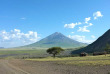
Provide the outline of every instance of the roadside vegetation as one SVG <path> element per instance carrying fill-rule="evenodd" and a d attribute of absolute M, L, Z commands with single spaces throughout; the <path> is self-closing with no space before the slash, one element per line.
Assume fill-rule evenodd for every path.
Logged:
<path fill-rule="evenodd" d="M 64 51 L 65 50 L 60 47 L 53 47 L 48 49 L 47 48 L 47 53 L 52 54 L 55 59 L 56 55 L 60 54 L 63 50 Z"/>
<path fill-rule="evenodd" d="M 35 58 L 39 57 L 43 57 L 47 56 L 46 50 L 38 50 L 40 49 L 36 50 L 18 50 L 14 49 L 16 50 L 0 50 L 0 58 L 11 58 L 9 57 L 14 58 L 20 59 L 27 58 L 34 58 L 37 57 Z"/>
<path fill-rule="evenodd" d="M 41 49 L 43 50 L 33 50 L 35 49 L 31 50 L 0 50 L 0 58 L 8 58 L 12 57 L 10 58 L 22 59 L 34 61 L 43 61 L 41 62 L 46 61 L 52 61 L 57 63 L 58 64 L 73 65 L 80 65 L 78 66 L 89 65 L 94 66 L 98 65 L 102 66 L 100 65 L 110 65 L 110 54 L 107 54 L 105 57 L 105 55 L 101 53 L 101 55 L 99 55 L 99 52 L 97 56 L 92 56 L 94 55 L 88 54 L 83 52 L 82 54 L 72 55 L 71 56 L 71 51 L 74 51 L 71 49 L 65 49 L 65 50 L 59 47 L 53 47 L 46 50 Z M 105 51 L 109 53 L 110 48 L 107 46 L 106 45 Z M 81 55 L 85 54 L 87 55 L 85 56 L 80 57 Z M 52 58 L 55 57 L 57 58 Z M 49 56 L 53 56 L 51 57 Z"/>
<path fill-rule="evenodd" d="M 110 55 L 104 56 L 106 55 L 101 55 L 97 56 L 93 56 L 79 57 L 69 57 L 57 58 L 59 57 L 55 58 L 50 57 L 38 59 L 27 59 L 25 60 L 38 61 L 54 61 L 58 63 L 58 64 L 62 64 L 73 65 L 77 65 L 81 66 L 85 65 L 89 65 L 93 66 L 94 65 L 101 65 L 99 66 L 104 65 L 110 65 Z"/>
<path fill-rule="evenodd" d="M 107 51 L 105 52 L 109 54 L 110 52 L 110 46 L 107 42 L 105 49 L 103 50 Z"/>

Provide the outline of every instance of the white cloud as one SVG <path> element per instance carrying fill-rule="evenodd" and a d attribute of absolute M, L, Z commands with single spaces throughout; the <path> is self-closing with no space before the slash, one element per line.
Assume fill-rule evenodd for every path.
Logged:
<path fill-rule="evenodd" d="M 87 26 L 79 27 L 78 31 L 85 32 L 90 32 L 90 30 L 86 29 L 94 24 L 90 23 L 87 23 L 88 25 Z"/>
<path fill-rule="evenodd" d="M 90 36 L 94 39 L 97 38 L 93 35 Z"/>
<path fill-rule="evenodd" d="M 13 29 L 15 30 L 11 30 L 10 32 L 2 31 L 0 31 L 0 47 L 12 47 L 21 46 L 33 43 L 37 41 L 38 41 L 39 38 L 37 32 L 29 31 L 27 32 L 29 33 L 24 33 L 22 32 L 18 29 Z M 8 44 L 8 45 L 7 46 L 7 44 Z"/>
<path fill-rule="evenodd" d="M 85 36 L 75 35 L 69 35 L 68 37 L 79 42 L 86 43 L 90 44 L 91 43 L 96 40 L 87 40 Z"/>
<path fill-rule="evenodd" d="M 27 18 L 23 17 L 19 19 L 25 20 Z"/>
<path fill-rule="evenodd" d="M 77 22 L 79 23 L 75 23 L 78 25 L 83 24 L 81 22 Z"/>
<path fill-rule="evenodd" d="M 5 36 L 2 38 L 5 40 L 9 40 L 9 37 Z"/>
<path fill-rule="evenodd" d="M 92 26 L 94 24 L 90 23 L 89 22 L 89 26 Z"/>
<path fill-rule="evenodd" d="M 73 34 L 75 32 L 70 32 Z"/>
<path fill-rule="evenodd" d="M 97 19 L 99 17 L 103 17 L 103 16 L 100 11 L 98 11 L 94 13 L 93 14 L 94 19 Z"/>
<path fill-rule="evenodd" d="M 64 27 L 67 28 L 73 28 L 77 25 L 83 24 L 80 22 L 76 23 L 65 24 Z"/>
<path fill-rule="evenodd" d="M 85 23 L 88 23 L 91 19 L 91 17 L 87 17 L 89 18 L 85 18 Z"/>
<path fill-rule="evenodd" d="M 86 32 L 90 32 L 90 30 L 87 30 L 87 27 L 89 26 L 82 26 L 84 27 L 79 27 L 79 30 L 77 31 Z"/>

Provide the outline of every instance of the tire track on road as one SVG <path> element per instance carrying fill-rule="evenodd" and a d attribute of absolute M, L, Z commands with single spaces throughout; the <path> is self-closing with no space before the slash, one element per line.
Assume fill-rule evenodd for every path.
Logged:
<path fill-rule="evenodd" d="M 10 73 L 17 74 L 30 74 L 30 73 L 19 68 L 9 63 L 8 60 L 4 60 L 2 61 L 1 61 L 5 69 L 6 68 L 9 72 L 10 70 Z"/>

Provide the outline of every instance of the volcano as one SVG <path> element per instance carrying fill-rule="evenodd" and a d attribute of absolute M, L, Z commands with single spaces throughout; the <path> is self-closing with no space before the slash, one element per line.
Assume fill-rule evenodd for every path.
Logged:
<path fill-rule="evenodd" d="M 25 46 L 27 47 L 40 48 L 45 48 L 56 47 L 69 48 L 73 48 L 85 46 L 88 45 L 86 43 L 82 43 L 71 39 L 58 32 L 56 32 L 54 33 L 39 41 L 32 44 Z"/>

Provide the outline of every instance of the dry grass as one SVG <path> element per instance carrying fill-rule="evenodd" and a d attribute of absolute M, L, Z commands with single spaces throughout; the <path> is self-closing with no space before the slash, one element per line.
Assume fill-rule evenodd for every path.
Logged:
<path fill-rule="evenodd" d="M 92 61 L 76 61 L 66 62 L 62 62 L 58 63 L 61 64 L 74 65 L 83 66 L 88 65 L 95 66 L 100 65 L 98 66 L 110 65 L 110 60 L 96 60 Z"/>
<path fill-rule="evenodd" d="M 106 55 L 102 55 L 98 56 L 94 56 L 80 57 L 70 57 L 58 58 L 54 58 L 50 57 L 39 59 L 27 59 L 25 60 L 39 61 L 59 61 L 58 64 L 63 64 L 76 65 L 101 65 L 99 66 L 104 65 L 110 65 L 110 55 L 104 56 Z"/>

